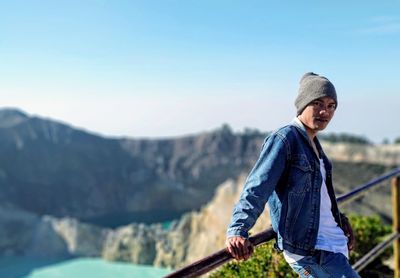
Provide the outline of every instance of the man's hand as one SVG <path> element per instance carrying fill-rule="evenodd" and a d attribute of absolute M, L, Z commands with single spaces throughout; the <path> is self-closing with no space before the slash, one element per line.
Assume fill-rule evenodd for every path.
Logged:
<path fill-rule="evenodd" d="M 347 243 L 349 251 L 352 251 L 355 245 L 355 239 L 351 225 L 347 217 L 343 215 L 341 215 L 342 228 L 346 237 L 348 238 L 348 243 Z"/>
<path fill-rule="evenodd" d="M 228 252 L 236 259 L 239 260 L 246 260 L 252 255 L 254 248 L 254 247 L 251 242 L 247 239 L 240 236 L 233 236 L 235 237 L 230 237 L 226 239 L 226 244 Z"/>

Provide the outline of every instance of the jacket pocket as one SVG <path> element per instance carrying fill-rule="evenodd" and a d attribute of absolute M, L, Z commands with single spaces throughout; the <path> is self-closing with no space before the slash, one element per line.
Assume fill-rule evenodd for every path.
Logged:
<path fill-rule="evenodd" d="M 288 185 L 288 192 L 300 193 L 307 192 L 311 190 L 312 182 L 312 178 L 313 170 L 305 154 L 298 155 L 294 155 L 291 164 Z"/>
<path fill-rule="evenodd" d="M 304 200 L 306 193 L 294 193 L 292 192 L 288 194 L 288 208 L 287 215 L 285 221 L 285 237 L 290 241 L 295 242 L 297 237 L 301 237 L 302 229 L 305 229 L 304 224 L 305 223 L 304 219 L 299 219 L 299 217 L 308 217 L 305 215 L 300 215 L 302 210 L 304 206 Z"/>

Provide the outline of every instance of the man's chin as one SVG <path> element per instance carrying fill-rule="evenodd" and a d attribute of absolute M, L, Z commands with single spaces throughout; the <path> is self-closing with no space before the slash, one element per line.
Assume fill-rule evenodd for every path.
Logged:
<path fill-rule="evenodd" d="M 315 126 L 315 130 L 320 131 L 324 130 L 327 126 L 327 124 L 316 124 Z"/>

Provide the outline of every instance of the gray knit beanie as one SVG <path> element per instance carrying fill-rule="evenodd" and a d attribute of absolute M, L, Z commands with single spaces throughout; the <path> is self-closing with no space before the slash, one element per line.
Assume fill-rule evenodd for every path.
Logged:
<path fill-rule="evenodd" d="M 295 101 L 295 105 L 297 110 L 297 115 L 300 115 L 307 105 L 311 102 L 319 98 L 324 97 L 331 97 L 336 103 L 336 107 L 338 103 L 336 92 L 334 85 L 325 77 L 319 75 L 312 72 L 307 72 L 309 73 L 304 74 L 300 81 L 300 85 L 298 95 Z"/>

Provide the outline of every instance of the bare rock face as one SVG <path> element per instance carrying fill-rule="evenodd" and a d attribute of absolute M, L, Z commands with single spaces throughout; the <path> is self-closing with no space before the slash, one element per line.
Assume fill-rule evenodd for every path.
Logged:
<path fill-rule="evenodd" d="M 159 247 L 154 264 L 160 266 L 169 266 L 174 267 L 184 265 L 202 258 L 211 254 L 225 247 L 225 236 L 227 227 L 229 224 L 233 207 L 239 198 L 245 181 L 245 175 L 241 175 L 237 180 L 229 180 L 219 186 L 213 199 L 198 212 L 194 212 L 186 215 L 182 218 L 177 227 L 168 234 L 168 243 L 169 248 L 164 248 L 162 244 Z M 251 231 L 254 234 L 268 228 L 270 224 L 269 215 L 266 210 L 260 217 L 258 221 Z M 180 250 L 173 253 L 170 250 Z"/>
<path fill-rule="evenodd" d="M 3 241 L 0 241 L 0 255 L 7 256 L 26 256 L 63 258 L 71 255 L 68 250 L 67 244 L 61 236 L 55 231 L 53 226 L 54 222 L 54 218 L 47 216 L 38 216 L 31 213 L 14 208 L 0 207 L 0 237 Z"/>
<path fill-rule="evenodd" d="M 238 201 L 243 188 L 246 176 L 242 175 L 236 180 L 229 180 L 218 187 L 216 194 L 212 201 L 207 204 L 200 212 L 193 214 L 191 234 L 189 240 L 188 256 L 187 256 L 185 264 L 201 258 L 225 247 L 225 238 L 227 226 L 229 225 L 234 204 Z M 254 234 L 268 228 L 270 224 L 269 212 L 266 210 L 259 218 L 257 223 L 250 232 L 250 233 Z"/>
<path fill-rule="evenodd" d="M 176 268 L 185 265 L 209 255 L 223 248 L 225 240 L 225 233 L 230 220 L 233 207 L 238 200 L 245 182 L 246 174 L 242 174 L 236 179 L 229 179 L 217 187 L 214 197 L 198 211 L 184 214 L 179 221 L 174 221 L 168 229 L 163 228 L 161 224 L 146 225 L 142 224 L 133 224 L 113 229 L 100 227 L 78 221 L 72 218 L 57 218 L 49 216 L 39 216 L 12 208 L 0 207 L 0 255 L 30 255 L 57 258 L 74 256 L 99 257 L 109 260 Z M 267 209 L 260 217 L 256 225 L 250 232 L 254 234 L 271 226 Z M 338 171 L 342 168 L 349 169 L 347 164 L 337 164 Z M 386 167 L 382 167 L 373 171 L 385 171 Z M 347 174 L 341 170 L 344 175 L 354 176 L 351 171 Z M 364 177 L 370 179 L 371 173 Z"/>
<path fill-rule="evenodd" d="M 97 257 L 101 256 L 103 245 L 109 230 L 78 222 L 76 219 L 67 218 L 63 219 L 59 219 L 49 216 L 39 216 L 20 210 L 0 207 L 0 234 L 2 241 L 0 241 L 0 255 L 9 256 L 28 256 L 54 258 L 63 258 L 80 256 Z"/>
<path fill-rule="evenodd" d="M 234 204 L 239 198 L 244 182 L 245 176 L 243 175 L 236 180 L 229 180 L 222 184 L 218 187 L 214 198 L 198 212 L 187 213 L 177 222 L 173 223 L 168 230 L 164 230 L 161 225 L 152 225 L 134 224 L 119 228 L 108 232 L 107 237 L 103 246 L 102 257 L 108 260 L 124 261 L 143 264 L 152 264 L 157 266 L 170 267 L 175 267 L 180 266 L 201 258 L 219 250 L 224 248 L 225 237 L 225 233 L 230 220 L 231 214 Z M 252 231 L 254 233 L 262 230 L 268 227 L 269 223 L 269 216 L 264 214 Z"/>
<path fill-rule="evenodd" d="M 328 157 L 333 160 L 342 162 L 365 163 L 377 164 L 386 165 L 400 165 L 400 144 L 390 145 L 370 145 L 366 144 L 346 143 L 338 143 L 322 142 L 323 148 Z"/>
<path fill-rule="evenodd" d="M 58 219 L 52 218 L 51 221 L 52 229 L 58 236 L 62 238 L 65 243 L 67 247 L 68 254 L 72 256 L 78 256 L 97 257 L 101 256 L 102 251 L 104 242 L 105 241 L 110 230 L 87 224 L 79 222 L 75 219 L 71 218 L 66 218 Z"/>
<path fill-rule="evenodd" d="M 105 259 L 115 261 L 122 261 L 131 262 L 139 264 L 152 264 L 156 255 L 156 245 L 161 236 L 161 225 L 157 225 L 147 226 L 143 224 L 132 224 L 109 232 L 105 241 L 102 256 Z"/>
<path fill-rule="evenodd" d="M 113 261 L 120 261 L 176 268 L 200 259 L 224 248 L 225 236 L 226 229 L 230 221 L 233 206 L 239 199 L 247 174 L 242 174 L 236 179 L 230 179 L 218 186 L 212 199 L 197 212 L 186 213 L 179 221 L 174 221 L 168 229 L 163 228 L 161 224 L 146 225 L 142 224 L 133 224 L 113 229 L 104 228 L 81 222 L 72 218 L 58 218 L 47 216 L 38 217 L 33 214 L 17 210 L 0 209 L 0 234 L 4 240 L 0 242 L 0 249 L 2 254 L 17 255 L 29 255 L 58 257 L 79 256 L 100 257 Z M 270 222 L 267 209 L 260 217 L 256 225 L 250 232 L 254 234 L 270 227 Z M 343 177 L 354 176 L 351 171 L 347 173 L 341 168 L 350 169 L 347 164 L 338 164 L 336 168 L 343 173 Z M 373 171 L 386 171 L 384 166 Z M 341 186 L 345 191 L 345 185 L 340 181 Z M 364 178 L 369 180 L 371 173 Z"/>
<path fill-rule="evenodd" d="M 50 257 L 61 258 L 70 257 L 67 244 L 61 236 L 54 230 L 53 226 L 54 218 L 47 216 L 43 216 L 37 224 L 31 229 L 26 231 L 27 234 L 31 234 L 32 236 L 30 244 L 25 248 L 24 255 L 35 257 L 41 257 L 52 258 Z"/>

